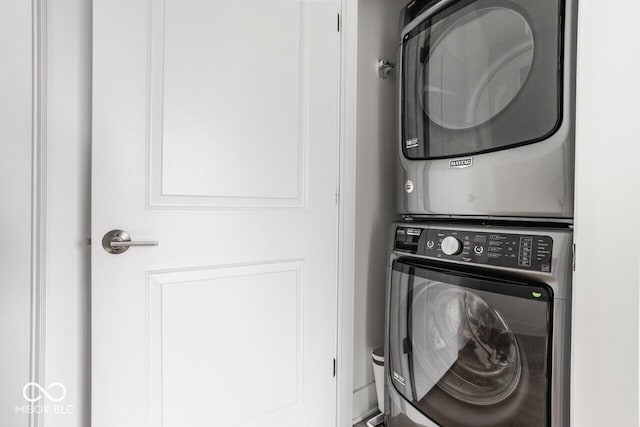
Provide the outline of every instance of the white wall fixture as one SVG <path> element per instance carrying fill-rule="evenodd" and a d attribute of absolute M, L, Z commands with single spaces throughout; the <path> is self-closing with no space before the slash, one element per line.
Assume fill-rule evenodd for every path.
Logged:
<path fill-rule="evenodd" d="M 385 59 L 380 59 L 376 62 L 377 74 L 378 72 L 378 77 L 383 80 L 387 78 L 390 72 L 395 68 L 395 64 Z"/>
<path fill-rule="evenodd" d="M 640 97 L 640 81 L 637 77 L 640 34 L 637 30 L 637 17 L 640 12 L 640 3 L 619 1 L 603 3 L 581 1 L 579 7 L 577 80 L 576 187 L 575 223 L 576 265 L 574 281 L 572 396 L 572 425 L 576 427 L 592 426 L 638 427 L 638 398 L 639 288 L 640 254 L 636 240 L 640 233 L 638 218 L 640 214 L 640 168 L 635 164 L 640 156 L 640 127 L 638 101 Z"/>

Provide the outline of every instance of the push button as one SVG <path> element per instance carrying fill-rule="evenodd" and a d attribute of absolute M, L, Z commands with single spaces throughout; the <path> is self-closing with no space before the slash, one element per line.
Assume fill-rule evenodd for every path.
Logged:
<path fill-rule="evenodd" d="M 484 251 L 484 250 L 483 246 L 479 245 L 475 245 L 473 250 L 476 255 L 481 255 Z"/>

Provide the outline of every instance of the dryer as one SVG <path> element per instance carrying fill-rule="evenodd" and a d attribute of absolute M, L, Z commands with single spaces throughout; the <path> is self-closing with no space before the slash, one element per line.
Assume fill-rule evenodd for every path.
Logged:
<path fill-rule="evenodd" d="M 454 427 L 560 427 L 569 425 L 569 389 L 572 247 L 572 233 L 570 229 L 522 228 L 434 223 L 416 225 L 398 222 L 393 228 L 387 297 L 385 368 L 385 422 L 387 427 L 422 427 L 431 426 Z"/>
<path fill-rule="evenodd" d="M 575 36 L 576 0 L 414 0 L 404 10 L 400 49 L 398 175 L 398 209 L 401 214 L 414 217 L 429 216 L 533 218 L 553 218 L 568 222 L 573 217 Z"/>

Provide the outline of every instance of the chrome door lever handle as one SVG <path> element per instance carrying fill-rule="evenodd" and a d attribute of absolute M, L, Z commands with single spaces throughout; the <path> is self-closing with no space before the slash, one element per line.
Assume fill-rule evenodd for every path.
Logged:
<path fill-rule="evenodd" d="M 158 246 L 158 241 L 132 241 L 130 236 L 126 231 L 120 230 L 112 230 L 105 234 L 102 240 L 102 246 L 108 253 L 115 254 L 119 254 L 123 253 L 133 246 Z"/>
<path fill-rule="evenodd" d="M 155 241 L 130 241 L 126 242 L 126 241 L 122 242 L 112 241 L 110 243 L 110 247 L 113 248 L 127 247 L 136 246 L 157 246 L 159 242 Z"/>

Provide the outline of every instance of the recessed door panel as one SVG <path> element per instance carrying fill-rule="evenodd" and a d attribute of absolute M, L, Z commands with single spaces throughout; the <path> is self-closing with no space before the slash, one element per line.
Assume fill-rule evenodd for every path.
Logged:
<path fill-rule="evenodd" d="M 232 426 L 258 424 L 287 412 L 299 410 L 302 404 L 302 385 L 304 294 L 304 264 L 302 260 L 271 263 L 149 273 L 150 345 L 150 414 L 154 422 L 166 427 L 198 424 L 203 411 L 215 416 L 219 425 Z"/>
<path fill-rule="evenodd" d="M 213 2 L 165 0 L 151 7 L 150 84 L 149 98 L 151 163 L 150 193 L 151 205 L 259 206 L 303 206 L 306 186 L 306 156 L 310 45 L 310 10 L 305 2 L 285 1 Z"/>

